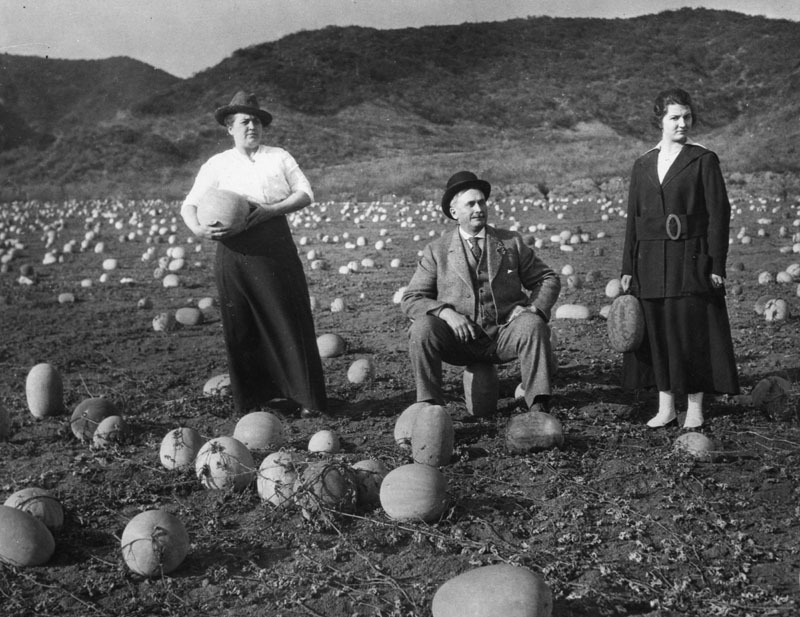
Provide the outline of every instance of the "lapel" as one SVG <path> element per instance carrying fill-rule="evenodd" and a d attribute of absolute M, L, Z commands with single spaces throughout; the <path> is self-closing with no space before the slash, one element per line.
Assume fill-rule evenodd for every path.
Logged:
<path fill-rule="evenodd" d="M 458 276 L 462 279 L 467 286 L 471 288 L 473 286 L 472 279 L 470 272 L 470 268 L 465 254 L 458 227 L 457 226 L 451 234 L 451 238 L 448 250 L 449 262 L 453 264 L 453 269 Z"/>
<path fill-rule="evenodd" d="M 703 153 L 703 149 L 699 147 L 695 147 L 691 145 L 686 145 L 679 154 L 665 175 L 662 187 L 667 185 L 672 179 Z"/>
<path fill-rule="evenodd" d="M 658 178 L 657 163 L 659 150 L 655 148 L 644 155 L 645 157 L 645 165 L 644 165 L 646 176 L 653 186 L 660 192 L 662 185 Z"/>

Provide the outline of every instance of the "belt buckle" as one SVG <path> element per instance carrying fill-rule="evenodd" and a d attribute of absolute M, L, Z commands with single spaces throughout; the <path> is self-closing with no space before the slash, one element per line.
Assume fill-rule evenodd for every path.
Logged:
<path fill-rule="evenodd" d="M 674 214 L 669 214 L 666 219 L 665 224 L 666 233 L 669 238 L 674 241 L 679 239 L 682 232 L 682 228 L 681 221 L 678 215 Z M 674 234 L 672 232 L 673 225 L 676 230 Z"/>

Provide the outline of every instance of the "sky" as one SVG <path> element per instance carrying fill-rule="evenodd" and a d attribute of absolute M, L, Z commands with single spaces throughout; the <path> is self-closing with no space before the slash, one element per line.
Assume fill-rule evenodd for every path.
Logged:
<path fill-rule="evenodd" d="M 686 7 L 729 10 L 776 19 L 800 20 L 800 0 L 293 0 L 0 0 L 0 53 L 43 56 L 62 59 L 98 59 L 121 56 L 134 58 L 183 78 L 215 65 L 238 49 L 278 39 L 293 32 L 319 29 L 329 25 L 356 25 L 385 29 L 504 20 L 527 16 L 626 18 Z"/>

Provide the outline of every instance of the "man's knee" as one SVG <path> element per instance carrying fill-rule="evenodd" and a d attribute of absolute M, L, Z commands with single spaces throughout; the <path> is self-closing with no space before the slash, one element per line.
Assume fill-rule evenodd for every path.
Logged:
<path fill-rule="evenodd" d="M 437 338 L 440 334 L 441 326 L 446 324 L 439 318 L 432 315 L 424 315 L 414 320 L 408 330 L 410 342 L 413 344 L 421 344 L 432 339 Z"/>

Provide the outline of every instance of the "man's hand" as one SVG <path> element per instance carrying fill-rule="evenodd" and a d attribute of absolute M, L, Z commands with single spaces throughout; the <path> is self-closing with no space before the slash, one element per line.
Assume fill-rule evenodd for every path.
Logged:
<path fill-rule="evenodd" d="M 627 293 L 629 289 L 631 284 L 632 276 L 627 274 L 621 276 L 620 280 L 621 286 L 623 292 Z"/>
<path fill-rule="evenodd" d="M 456 337 L 459 341 L 464 343 L 477 338 L 478 334 L 478 327 L 472 320 L 451 308 L 446 308 L 439 312 L 439 317 L 445 321 L 454 333 Z"/>

